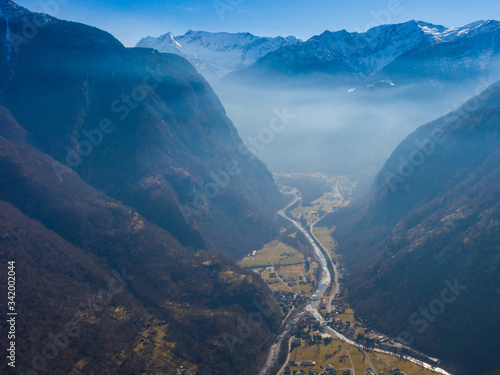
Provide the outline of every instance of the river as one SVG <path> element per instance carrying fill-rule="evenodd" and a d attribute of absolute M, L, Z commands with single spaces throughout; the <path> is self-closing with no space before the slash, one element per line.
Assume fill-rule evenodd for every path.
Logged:
<path fill-rule="evenodd" d="M 316 289 L 312 295 L 307 305 L 297 312 L 286 326 L 284 331 L 277 339 L 270 349 L 268 357 L 259 375 L 272 375 L 271 371 L 277 360 L 280 353 L 280 348 L 286 334 L 298 321 L 306 312 L 311 313 L 323 326 L 326 322 L 319 310 L 319 305 L 328 287 L 332 282 L 332 276 L 327 265 L 332 260 L 325 256 L 314 240 L 312 232 L 313 226 L 311 226 L 311 232 L 309 232 L 303 227 L 301 223 L 289 217 L 286 212 L 291 207 L 301 199 L 300 192 L 296 189 L 287 187 L 286 190 L 282 190 L 283 193 L 293 195 L 294 199 L 288 205 L 278 212 L 278 214 L 293 224 L 299 231 L 303 233 L 311 245 L 317 261 L 320 267 L 319 279 L 316 285 Z M 442 368 L 436 367 L 412 357 L 405 356 L 405 359 L 416 364 L 440 374 L 449 375 L 453 375 Z M 324 326 L 326 331 L 338 339 L 363 350 L 362 346 L 344 336 L 344 335 L 328 326 Z M 336 285 L 335 293 L 339 291 L 339 286 L 336 268 L 334 263 L 332 262 Z M 394 353 L 375 348 L 373 351 L 379 353 L 396 356 Z"/>

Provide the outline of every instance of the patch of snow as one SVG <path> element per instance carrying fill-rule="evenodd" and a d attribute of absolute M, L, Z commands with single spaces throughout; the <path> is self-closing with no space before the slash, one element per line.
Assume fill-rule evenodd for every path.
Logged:
<path fill-rule="evenodd" d="M 292 36 L 284 37 L 260 37 L 247 33 L 227 33 L 223 32 L 215 33 L 189 30 L 186 34 L 178 36 L 168 33 L 157 38 L 147 37 L 141 40 L 136 46 L 154 48 L 161 52 L 174 53 L 182 56 L 189 60 L 198 70 L 208 78 L 219 78 L 233 71 L 249 66 L 263 56 L 282 47 L 300 43 L 302 41 Z"/>
<path fill-rule="evenodd" d="M 444 30 L 439 31 L 439 27 L 431 28 L 427 24 L 419 22 L 419 26 L 420 26 L 423 32 L 431 36 L 436 43 L 443 42 L 448 42 L 457 40 L 461 38 L 474 36 L 479 34 L 484 33 L 495 30 L 500 28 L 500 22 L 491 20 L 484 21 L 482 20 L 460 27 L 444 28 Z"/>
<path fill-rule="evenodd" d="M 500 21 L 479 21 L 460 27 L 449 28 L 420 21 L 410 21 L 402 24 L 376 26 L 364 33 L 341 31 L 334 32 L 326 31 L 303 42 L 293 36 L 272 38 L 268 37 L 258 37 L 248 33 L 214 33 L 190 30 L 186 34 L 178 36 L 168 33 L 157 38 L 149 37 L 142 39 L 136 46 L 154 48 L 161 52 L 175 53 L 186 58 L 209 80 L 221 77 L 233 71 L 247 67 L 269 53 L 279 50 L 279 59 L 286 63 L 299 65 L 309 61 L 316 61 L 322 64 L 330 63 L 358 77 L 366 78 L 371 77 L 404 53 L 422 46 L 459 40 L 500 29 Z"/>

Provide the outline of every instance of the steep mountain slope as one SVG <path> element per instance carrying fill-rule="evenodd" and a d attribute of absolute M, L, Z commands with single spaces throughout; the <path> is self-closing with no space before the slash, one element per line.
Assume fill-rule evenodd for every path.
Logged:
<path fill-rule="evenodd" d="M 168 33 L 157 38 L 147 37 L 138 42 L 136 47 L 142 47 L 153 48 L 159 51 L 177 54 L 187 59 L 209 80 L 219 78 L 232 71 L 244 68 L 268 53 L 283 47 L 300 43 L 302 41 L 292 36 L 284 37 L 260 37 L 247 33 L 213 33 L 189 30 L 186 34 L 178 36 Z"/>
<path fill-rule="evenodd" d="M 418 129 L 399 145 L 378 175 L 371 196 L 362 204 L 329 217 L 324 222 L 335 227 L 341 252 L 350 272 L 348 278 L 349 294 L 355 309 L 377 327 L 432 354 L 460 365 L 464 374 L 477 373 L 499 367 L 500 321 L 497 313 L 500 308 L 500 206 L 498 200 L 500 193 L 500 84 L 496 84 L 468 102 L 460 109 Z"/>
<path fill-rule="evenodd" d="M 231 264 L 205 252 L 191 252 L 184 248 L 166 231 L 150 223 L 133 209 L 99 192 L 82 181 L 74 171 L 68 171 L 61 183 L 53 171 L 53 166 L 63 167 L 58 162 L 23 142 L 18 135 L 19 126 L 6 110 L 2 109 L 0 120 L 0 247 L 0 260 L 3 265 L 14 259 L 17 263 L 18 295 L 16 301 L 21 320 L 18 327 L 17 365 L 54 374 L 67 374 L 75 367 L 83 373 L 108 374 L 139 373 L 154 371 L 169 373 L 182 365 L 201 374 L 227 374 L 237 369 L 243 373 L 254 373 L 273 338 L 272 334 L 278 323 L 274 302 L 261 281 Z M 263 317 L 261 324 L 253 327 L 252 334 L 232 348 L 227 343 L 226 334 L 238 335 L 241 320 L 264 305 L 273 313 Z M 54 340 L 51 335 L 57 335 L 58 355 L 46 349 Z M 6 369 L 6 357 L 2 356 L 0 365 Z M 0 272 L 4 278 L 7 272 L 4 266 Z M 5 283 L 1 288 L 6 293 Z"/>
<path fill-rule="evenodd" d="M 390 79 L 401 84 L 433 80 L 444 82 L 454 82 L 466 80 L 474 80 L 479 77 L 487 77 L 492 76 L 494 80 L 500 78 L 500 23 L 495 21 L 484 21 L 473 27 L 445 32 L 435 37 L 439 41 L 443 40 L 443 42 L 418 47 L 403 54 L 385 67 L 376 75 L 375 80 Z"/>
<path fill-rule="evenodd" d="M 465 59 L 470 63 L 463 66 L 473 65 L 478 68 L 483 68 L 485 64 L 495 64 L 498 54 L 494 48 L 487 51 L 486 44 L 481 47 L 477 46 L 477 40 L 484 39 L 494 43 L 491 38 L 500 28 L 500 23 L 496 21 L 479 21 L 462 27 L 448 28 L 419 21 L 410 21 L 402 24 L 377 26 L 364 33 L 342 31 L 334 32 L 327 31 L 300 44 L 284 47 L 263 57 L 247 68 L 229 75 L 225 81 L 238 80 L 252 81 L 251 78 L 279 76 L 286 78 L 328 79 L 328 83 L 332 82 L 358 85 L 366 82 L 371 83 L 386 79 L 399 84 L 400 74 L 387 70 L 384 74 L 376 75 L 385 67 L 393 64 L 401 69 L 405 67 L 406 59 L 398 64 L 398 58 L 419 53 L 431 62 L 435 59 L 435 55 L 430 56 L 428 51 L 440 51 L 439 57 L 445 59 L 451 54 L 462 53 L 461 60 Z M 460 78 L 462 71 L 453 71 L 449 72 Z M 435 67 L 434 74 L 439 77 L 439 67 Z M 447 45 L 451 42 L 456 43 L 454 48 Z M 418 66 L 418 61 L 407 69 Z"/>
<path fill-rule="evenodd" d="M 402 139 L 422 124 L 427 123 L 458 107 L 466 100 L 500 79 L 498 40 L 500 21 L 479 21 L 462 27 L 448 28 L 419 21 L 411 21 L 402 24 L 377 26 L 364 33 L 327 31 L 305 42 L 269 53 L 247 68 L 233 72 L 213 84 L 244 140 L 254 135 L 261 124 L 268 121 L 269 106 L 286 107 L 297 116 L 289 128 L 273 141 L 272 147 L 265 148 L 259 155 L 273 171 L 320 171 L 327 174 L 338 175 L 372 172 L 372 178 Z"/>
<path fill-rule="evenodd" d="M 209 248 L 236 257 L 270 239 L 275 231 L 273 224 L 276 210 L 280 207 L 282 198 L 267 168 L 246 149 L 212 89 L 187 61 L 176 55 L 163 55 L 151 49 L 126 49 L 111 35 L 94 28 L 31 13 L 9 1 L 1 3 L 0 45 L 4 46 L 0 61 L 10 69 L 0 71 L 1 93 L 0 100 L 28 132 L 29 143 L 75 170 L 87 182 L 136 209 L 150 221 L 169 231 L 184 245 L 199 248 Z M 36 21 L 36 32 L 26 36 L 25 19 Z M 60 179 L 64 179 L 67 169 L 53 169 Z"/>

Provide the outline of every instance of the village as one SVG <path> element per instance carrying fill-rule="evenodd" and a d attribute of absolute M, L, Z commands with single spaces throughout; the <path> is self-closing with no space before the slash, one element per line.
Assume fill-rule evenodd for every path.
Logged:
<path fill-rule="evenodd" d="M 313 315 L 305 314 L 291 330 L 289 341 L 290 348 L 288 361 L 280 373 L 286 375 L 348 375 L 352 374 L 383 375 L 400 375 L 433 374 L 433 372 L 422 368 L 404 359 L 403 355 L 399 357 L 376 353 L 372 349 L 379 348 L 393 349 L 401 346 L 380 333 L 362 328 L 359 322 L 352 324 L 348 321 L 343 321 L 337 317 L 345 314 L 347 307 L 340 307 L 332 316 L 331 320 L 326 324 L 320 324 Z M 348 338 L 356 342 L 356 347 L 338 339 L 329 333 L 327 327 L 331 327 Z"/>
<path fill-rule="evenodd" d="M 354 314 L 346 301 L 346 291 L 342 290 L 333 300 L 328 297 L 321 299 L 319 309 L 326 321 L 321 325 L 315 317 L 305 314 L 290 331 L 290 359 L 280 374 L 287 375 L 339 375 L 360 373 L 360 369 L 368 375 L 433 374 L 429 372 L 409 371 L 404 372 L 394 364 L 395 358 L 390 356 L 379 358 L 375 356 L 373 367 L 380 371 L 376 372 L 370 367 L 365 365 L 368 361 L 367 357 L 371 355 L 366 353 L 374 348 L 381 348 L 392 352 L 401 351 L 402 346 L 379 333 L 364 327 L 362 323 L 354 318 Z M 250 253 L 241 264 L 245 265 L 261 276 L 272 290 L 275 298 L 283 313 L 284 321 L 307 304 L 314 290 L 317 277 L 317 265 L 315 261 L 280 241 L 275 241 L 261 250 Z M 333 329 L 359 345 L 362 349 L 357 348 L 334 339 L 327 331 L 327 327 Z M 406 363 L 406 367 L 423 370 L 420 367 Z M 330 296 L 333 289 L 330 285 L 325 295 Z"/>
<path fill-rule="evenodd" d="M 332 283 L 319 303 L 318 310 L 323 317 L 322 322 L 310 313 L 304 314 L 290 330 L 288 338 L 289 348 L 288 358 L 278 374 L 291 375 L 365 375 L 430 375 L 436 373 L 404 359 L 406 354 L 415 358 L 419 358 L 420 354 L 380 333 L 368 328 L 359 320 L 355 318 L 354 313 L 347 302 L 348 292 L 345 288 L 335 289 L 335 283 Z M 283 230 L 279 238 L 257 251 L 253 251 L 240 262 L 241 266 L 252 270 L 261 276 L 270 288 L 283 313 L 283 322 L 287 323 L 288 319 L 308 304 L 316 287 L 319 269 L 316 259 L 301 244 L 299 231 Z M 311 206 L 303 207 L 301 201 L 289 211 L 292 217 L 311 229 L 317 241 L 321 244 L 332 261 L 337 265 L 338 283 L 342 284 L 343 278 L 347 273 L 342 267 L 335 249 L 335 242 L 331 229 L 314 226 L 323 215 L 348 204 L 348 198 L 354 186 L 346 177 L 328 180 L 332 190 L 324 193 L 322 197 L 311 202 Z M 320 178 L 324 183 L 325 177 L 313 175 L 306 178 Z M 343 335 L 344 339 L 340 340 L 337 334 Z M 376 353 L 375 349 L 385 351 Z"/>

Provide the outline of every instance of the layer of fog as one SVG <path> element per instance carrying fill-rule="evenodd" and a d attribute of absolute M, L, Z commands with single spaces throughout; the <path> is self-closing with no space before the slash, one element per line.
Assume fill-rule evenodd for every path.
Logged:
<path fill-rule="evenodd" d="M 444 90 L 440 84 L 430 84 L 399 87 L 372 88 L 362 87 L 350 92 L 348 87 L 286 89 L 246 87 L 215 81 L 213 87 L 242 138 L 260 159 L 264 161 L 272 172 L 320 172 L 329 175 L 354 175 L 363 173 L 373 175 L 378 171 L 398 144 L 415 129 L 455 109 L 474 93 L 474 85 L 460 88 L 455 87 Z M 279 115 L 285 108 L 288 115 L 282 120 Z"/>

